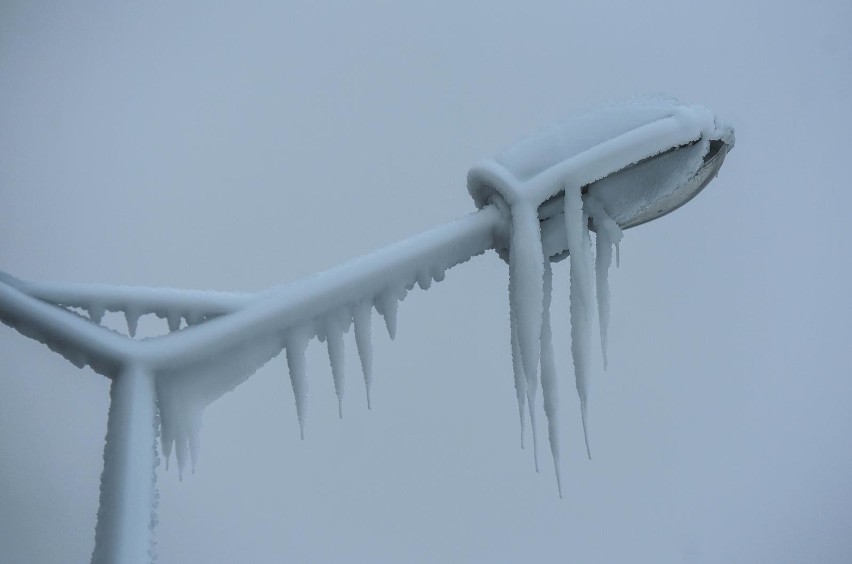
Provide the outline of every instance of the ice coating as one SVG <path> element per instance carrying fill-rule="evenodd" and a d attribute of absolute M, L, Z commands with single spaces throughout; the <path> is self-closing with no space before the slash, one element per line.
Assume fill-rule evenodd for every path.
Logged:
<path fill-rule="evenodd" d="M 708 150 L 708 141 L 702 138 L 698 141 L 646 160 L 624 170 L 597 181 L 588 187 L 588 193 L 609 210 L 609 214 L 615 223 L 627 226 L 655 217 L 654 212 L 660 208 L 665 208 L 668 199 L 677 197 L 677 188 L 681 186 L 698 171 Z"/>
<path fill-rule="evenodd" d="M 372 350 L 372 334 L 371 323 L 372 305 L 366 300 L 362 300 L 354 307 L 354 316 L 355 338 L 363 374 L 365 385 L 368 409 L 372 408 L 371 396 L 373 351 Z"/>
<path fill-rule="evenodd" d="M 153 530 L 157 515 L 156 469 L 157 465 L 156 450 L 157 425 L 154 381 L 152 375 L 136 365 L 127 368 L 110 385 L 110 404 L 104 453 L 104 465 L 101 479 L 98 518 L 95 534 L 95 547 L 91 562 L 95 564 L 107 564 L 115 562 L 150 562 L 154 560 Z"/>

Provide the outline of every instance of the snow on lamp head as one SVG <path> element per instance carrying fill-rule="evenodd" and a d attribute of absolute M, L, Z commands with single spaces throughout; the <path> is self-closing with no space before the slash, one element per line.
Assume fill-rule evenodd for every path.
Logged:
<path fill-rule="evenodd" d="M 665 96 L 648 96 L 572 115 L 520 140 L 502 151 L 496 157 L 477 164 L 468 172 L 468 190 L 479 208 L 496 201 L 511 206 L 520 200 L 539 208 L 543 220 L 553 217 L 556 200 L 562 197 L 568 186 L 579 187 L 583 194 L 592 193 L 621 228 L 632 227 L 669 213 L 696 195 L 717 174 L 727 152 L 734 146 L 734 129 L 701 106 L 684 104 L 674 98 Z"/>

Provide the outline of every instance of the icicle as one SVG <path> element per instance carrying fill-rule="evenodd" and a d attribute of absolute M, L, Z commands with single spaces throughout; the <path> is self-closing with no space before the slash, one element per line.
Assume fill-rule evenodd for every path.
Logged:
<path fill-rule="evenodd" d="M 510 310 L 510 322 L 511 346 L 514 380 L 518 404 L 520 428 L 520 445 L 523 450 L 525 447 L 525 420 L 526 390 L 526 378 L 524 374 L 520 351 L 518 343 L 518 337 L 514 312 Z"/>
<path fill-rule="evenodd" d="M 510 249 L 510 300 L 516 320 L 517 339 L 526 382 L 526 391 L 533 441 L 535 464 L 538 472 L 537 440 L 535 410 L 535 402 L 538 386 L 538 366 L 540 357 L 541 335 L 543 308 L 543 290 L 544 260 L 541 241 L 540 225 L 536 208 L 524 202 L 517 202 L 512 208 L 512 237 Z"/>
<path fill-rule="evenodd" d="M 325 328 L 328 352 L 336 395 L 338 399 L 339 417 L 343 419 L 343 401 L 345 382 L 345 358 L 342 323 L 340 322 L 338 314 L 332 314 Z"/>
<path fill-rule="evenodd" d="M 134 309 L 128 308 L 124 311 L 128 330 L 128 332 L 131 337 L 135 337 L 136 332 L 138 327 L 138 323 L 140 316 L 140 312 Z"/>
<path fill-rule="evenodd" d="M 372 308 L 370 302 L 365 300 L 355 305 L 354 313 L 355 338 L 365 382 L 368 409 L 371 409 L 372 360 L 371 323 Z"/>
<path fill-rule="evenodd" d="M 588 195 L 585 199 L 585 207 L 592 216 L 596 231 L 596 245 L 595 268 L 596 288 L 600 333 L 601 347 L 604 369 L 607 369 L 607 337 L 610 313 L 610 292 L 608 282 L 608 274 L 612 261 L 612 245 L 619 243 L 622 237 L 622 232 L 618 225 L 607 213 L 602 204 Z"/>
<path fill-rule="evenodd" d="M 589 234 L 587 228 L 587 217 L 583 210 L 580 190 L 566 187 L 564 199 L 566 230 L 570 262 L 570 287 L 571 347 L 575 371 L 576 386 L 580 401 L 587 455 L 590 457 L 586 411 L 589 387 L 589 352 L 591 344 L 591 321 L 589 317 L 592 301 L 592 263 Z"/>
<path fill-rule="evenodd" d="M 620 243 L 616 243 L 615 245 L 616 257 L 616 268 L 620 268 Z"/>
<path fill-rule="evenodd" d="M 170 424 L 167 413 L 163 407 L 163 402 L 159 401 L 160 427 L 160 437 L 161 447 L 165 464 L 166 471 L 168 471 L 170 459 L 174 442 L 174 437 L 172 428 L 172 424 Z"/>
<path fill-rule="evenodd" d="M 412 288 L 410 287 L 401 287 L 397 295 L 397 300 L 400 302 L 405 301 L 403 300 L 407 297 L 408 291 Z"/>
<path fill-rule="evenodd" d="M 588 402 L 583 401 L 581 404 L 581 416 L 584 438 L 584 442 L 586 447 L 587 457 L 590 461 L 592 459 L 590 449 L 590 445 L 588 429 L 589 429 L 588 420 Z"/>
<path fill-rule="evenodd" d="M 431 274 L 425 271 L 421 271 L 417 273 L 417 282 L 422 290 L 427 290 L 431 287 L 432 279 Z"/>
<path fill-rule="evenodd" d="M 596 293 L 598 308 L 601 350 L 604 370 L 608 368 L 607 345 L 607 337 L 610 312 L 610 292 L 608 282 L 608 273 L 612 260 L 612 248 L 608 236 L 600 230 L 596 237 L 596 254 L 595 258 L 596 284 Z"/>
<path fill-rule="evenodd" d="M 188 446 L 187 433 L 182 427 L 181 422 L 183 418 L 179 417 L 176 417 L 174 422 L 175 430 L 175 436 L 174 447 L 176 459 L 178 466 L 178 472 L 179 480 L 182 481 L 183 473 L 188 455 Z"/>
<path fill-rule="evenodd" d="M 544 262 L 540 234 L 540 225 L 536 211 L 531 205 L 519 204 L 512 208 L 512 240 L 510 250 L 510 299 L 517 323 L 518 340 L 525 374 L 529 383 L 536 383 L 540 351 L 540 337 L 543 307 L 543 288 Z"/>
<path fill-rule="evenodd" d="M 300 429 L 300 438 L 304 440 L 305 413 L 308 388 L 306 373 L 306 360 L 305 355 L 309 337 L 308 333 L 303 329 L 298 329 L 291 332 L 286 341 L 286 358 L 295 399 L 297 413 Z"/>
<path fill-rule="evenodd" d="M 191 464 L 191 470 L 194 475 L 199 457 L 200 449 L 201 410 L 191 412 L 188 419 L 189 428 L 188 439 L 188 446 Z"/>
<path fill-rule="evenodd" d="M 387 290 L 379 295 L 375 302 L 377 311 L 383 316 L 388 334 L 391 340 L 395 339 L 397 323 L 398 302 L 394 292 Z"/>
<path fill-rule="evenodd" d="M 555 472 L 559 496 L 562 498 L 561 475 L 559 449 L 558 394 L 558 385 L 552 341 L 550 311 L 552 292 L 552 270 L 549 259 L 544 262 L 544 301 L 541 340 L 541 382 L 545 415 L 547 420 L 548 428 L 548 436 Z"/>
<path fill-rule="evenodd" d="M 435 267 L 432 271 L 431 275 L 434 280 L 435 281 L 440 283 L 444 280 L 446 272 L 444 268 L 440 267 Z"/>
<path fill-rule="evenodd" d="M 182 317 L 180 313 L 176 311 L 172 310 L 167 312 L 165 316 L 166 318 L 168 327 L 170 332 L 175 332 L 179 330 L 181 325 Z"/>
<path fill-rule="evenodd" d="M 105 309 L 99 305 L 91 304 L 87 307 L 87 311 L 90 318 L 93 321 L 97 324 L 100 324 L 102 320 L 105 313 Z"/>

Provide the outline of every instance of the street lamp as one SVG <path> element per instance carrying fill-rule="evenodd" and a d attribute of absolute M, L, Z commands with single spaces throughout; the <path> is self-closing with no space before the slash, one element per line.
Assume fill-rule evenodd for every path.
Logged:
<path fill-rule="evenodd" d="M 492 248 L 509 263 L 513 360 L 521 423 L 527 403 L 535 432 L 534 398 L 541 383 L 554 461 L 559 478 L 554 399 L 555 376 L 550 339 L 551 262 L 569 257 L 571 266 L 572 349 L 585 429 L 591 310 L 595 284 L 603 344 L 606 340 L 607 295 L 606 276 L 612 251 L 624 230 L 670 213 L 698 194 L 716 175 L 734 142 L 733 130 L 704 109 L 664 97 L 647 97 L 578 114 L 544 129 L 474 167 L 468 175 L 468 188 L 478 211 L 305 280 L 254 294 L 91 285 L 64 285 L 26 282 L 0 272 L 0 319 L 24 335 L 38 340 L 79 367 L 87 366 L 111 380 L 110 403 L 93 562 L 150 562 L 156 491 L 157 437 L 167 462 L 173 449 L 180 470 L 195 460 L 202 409 L 283 351 L 288 362 L 300 427 L 304 430 L 306 387 L 304 349 L 313 337 L 326 342 L 342 414 L 344 332 L 352 325 L 369 398 L 372 371 L 371 322 L 373 308 L 384 317 L 389 336 L 395 337 L 397 305 L 416 283 L 423 289 L 442 279 L 446 270 Z M 152 313 L 167 320 L 169 335 L 135 340 L 138 317 Z M 129 335 L 123 335 L 99 325 L 106 310 L 125 314 Z M 592 260 L 589 230 L 595 231 L 597 252 Z M 86 310 L 86 317 L 69 308 Z"/>

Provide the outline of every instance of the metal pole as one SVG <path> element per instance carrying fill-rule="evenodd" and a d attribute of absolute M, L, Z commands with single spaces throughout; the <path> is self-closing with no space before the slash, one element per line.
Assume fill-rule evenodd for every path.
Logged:
<path fill-rule="evenodd" d="M 94 549 L 91 562 L 95 564 L 133 564 L 150 563 L 153 559 L 153 530 L 156 512 L 156 468 L 159 462 L 156 450 L 158 430 L 154 376 L 140 365 L 129 365 L 111 382 L 109 411 Z"/>

